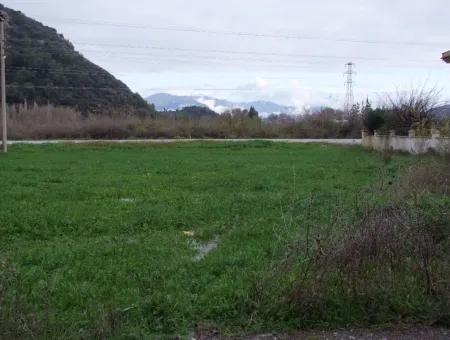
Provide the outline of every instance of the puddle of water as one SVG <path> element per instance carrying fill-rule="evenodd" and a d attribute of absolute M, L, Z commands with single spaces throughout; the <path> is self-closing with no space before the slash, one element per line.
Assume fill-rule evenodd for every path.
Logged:
<path fill-rule="evenodd" d="M 220 238 L 217 236 L 212 240 L 207 243 L 201 243 L 193 239 L 190 243 L 191 245 L 197 252 L 193 259 L 194 262 L 199 262 L 205 258 L 208 254 L 214 250 L 219 246 Z"/>
<path fill-rule="evenodd" d="M 192 231 L 183 231 L 183 234 L 188 237 L 194 237 L 195 235 L 196 234 Z"/>

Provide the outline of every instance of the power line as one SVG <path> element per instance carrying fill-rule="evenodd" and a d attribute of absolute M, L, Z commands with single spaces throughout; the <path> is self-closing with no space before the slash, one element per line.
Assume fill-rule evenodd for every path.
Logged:
<path fill-rule="evenodd" d="M 103 54 L 121 56 L 119 57 L 126 56 L 138 56 L 151 57 L 174 58 L 181 58 L 190 57 L 194 58 L 215 60 L 226 61 L 239 61 L 262 62 L 266 62 L 270 63 L 274 62 L 274 61 L 278 63 L 278 61 L 270 59 L 241 58 L 237 58 L 233 57 L 228 58 L 221 56 L 210 56 L 204 55 L 186 54 L 182 55 L 180 54 L 176 55 L 173 54 L 165 55 L 148 53 L 136 52 L 120 51 L 114 50 L 83 50 L 83 52 L 90 53 Z M 320 62 L 304 61 L 300 61 L 303 63 L 313 64 L 317 64 Z"/>
<path fill-rule="evenodd" d="M 241 60 L 233 60 L 241 63 L 246 65 L 246 67 L 255 66 L 264 67 L 273 66 L 278 68 L 299 69 L 310 68 L 311 64 L 304 65 L 298 64 L 291 64 L 272 62 L 268 61 L 264 62 L 263 61 Z M 51 72 L 57 74 L 74 74 L 87 75 L 91 72 L 87 71 L 72 71 L 41 69 L 43 70 L 34 70 L 32 69 L 28 71 L 34 72 L 43 71 Z M 171 61 L 187 62 L 188 59 L 167 58 L 163 60 L 146 60 L 146 64 L 162 64 L 166 62 Z M 204 66 L 208 65 L 212 66 L 221 63 L 225 65 L 232 65 L 228 63 L 231 60 L 218 59 L 214 59 L 202 58 L 208 62 L 208 64 L 202 63 Z M 109 58 L 113 57 L 121 58 L 118 56 L 106 55 L 104 56 Z M 188 60 L 194 62 L 199 62 L 203 61 L 201 57 L 200 60 Z M 93 74 L 97 73 L 101 74 L 101 71 L 95 71 L 91 73 Z M 16 67 L 18 68 L 14 70 L 26 69 L 27 68 Z M 143 56 L 135 56 L 135 58 L 143 58 Z M 314 71 L 317 73 L 322 71 Z"/>
<path fill-rule="evenodd" d="M 123 87 L 116 88 L 106 87 L 83 87 L 61 86 L 47 86 L 23 85 L 9 84 L 5 86 L 8 88 L 35 89 L 44 89 L 67 90 L 94 90 L 117 91 L 130 91 L 130 89 Z M 165 91 L 170 92 L 179 91 L 179 92 L 186 91 L 219 91 L 242 92 L 262 92 L 264 89 L 250 88 L 149 88 L 145 90 L 150 92 Z M 283 87 L 279 87 L 275 88 L 270 88 L 270 90 L 291 90 L 291 88 Z"/>
<path fill-rule="evenodd" d="M 70 70 L 56 69 L 43 68 L 33 67 L 24 67 L 8 67 L 6 68 L 9 72 L 10 70 L 19 71 L 24 70 L 30 72 L 44 72 L 60 74 L 77 75 L 85 76 L 93 74 L 106 74 L 111 77 L 115 77 L 112 75 L 107 73 L 107 71 Z M 256 75 L 254 76 L 245 76 L 237 77 L 235 76 L 227 78 L 230 79 L 245 78 L 255 82 L 257 79 L 274 80 L 298 80 L 309 81 L 313 79 L 304 78 L 303 76 L 276 76 Z M 22 87 L 26 86 L 29 88 L 33 88 L 33 85 L 27 85 L 13 84 L 9 86 Z M 42 88 L 64 88 L 64 86 L 42 86 Z M 328 87 L 330 84 L 323 84 L 319 86 Z M 172 90 L 191 90 L 189 89 L 169 89 Z M 222 76 L 218 76 L 222 80 L 227 77 Z M 89 89 L 96 89 L 99 87 L 89 87 Z M 164 88 L 158 90 L 169 90 Z M 68 87 L 71 89 L 75 87 Z M 106 89 L 112 89 L 111 87 Z M 77 89 L 81 87 L 76 87 Z"/>
<path fill-rule="evenodd" d="M 22 70 L 32 72 L 49 72 L 59 74 L 70 74 L 83 75 L 98 74 L 102 74 L 107 75 L 112 77 L 114 77 L 107 72 L 109 71 L 103 70 L 77 70 L 73 69 L 67 70 L 62 69 L 40 68 L 36 67 L 18 66 L 9 66 L 5 68 L 10 71 L 20 71 Z"/>
<path fill-rule="evenodd" d="M 104 54 L 110 56 L 125 57 L 130 56 L 153 57 L 157 57 L 164 58 L 164 62 L 169 59 L 179 58 L 186 58 L 182 60 L 183 61 L 189 60 L 188 58 L 194 58 L 215 60 L 226 61 L 248 61 L 254 63 L 254 62 L 277 63 L 284 62 L 271 59 L 240 58 L 232 57 L 228 58 L 221 56 L 215 56 L 188 54 L 173 54 L 165 55 L 148 53 L 140 52 L 134 52 L 111 50 L 80 50 L 84 53 Z M 56 49 L 52 50 L 46 49 L 43 46 L 42 50 L 48 52 L 52 52 L 57 53 L 60 55 L 73 55 L 73 52 L 62 52 Z M 337 58 L 342 59 L 345 57 L 321 56 L 315 56 L 303 55 L 303 57 L 322 58 Z M 302 59 L 301 63 L 311 65 L 320 64 L 324 62 L 304 61 Z M 384 60 L 382 59 L 376 59 L 374 58 L 370 60 Z M 164 50 L 173 50 L 168 48 L 164 48 Z M 296 63 L 290 65 L 300 65 Z M 22 53 L 20 50 L 18 53 Z"/>
<path fill-rule="evenodd" d="M 294 63 L 287 63 L 291 60 L 282 60 L 247 58 L 241 58 L 217 56 L 186 54 L 173 54 L 165 55 L 149 53 L 121 51 L 113 50 L 82 50 L 83 53 L 89 53 L 103 55 L 107 56 L 109 58 L 127 58 L 131 59 L 142 58 L 152 58 L 146 61 L 146 63 L 163 63 L 171 61 L 174 62 L 193 62 L 198 61 L 195 59 L 206 60 L 210 62 L 247 62 L 252 64 L 260 63 L 261 65 L 268 64 L 281 67 L 306 67 L 312 65 L 334 66 L 331 64 L 325 64 L 325 61 L 319 61 L 299 60 Z M 303 57 L 332 58 L 342 59 L 345 57 L 339 56 L 312 56 L 303 55 Z M 71 56 L 72 52 L 61 52 L 55 49 L 56 50 L 44 50 L 48 52 L 54 52 L 60 55 L 66 55 Z M 389 64 L 385 66 L 394 66 L 397 68 L 409 68 L 403 61 L 400 65 Z M 394 59 L 380 58 L 366 58 L 366 60 L 388 61 L 390 60 L 394 61 Z M 408 62 L 421 62 L 417 60 L 411 60 Z"/>
<path fill-rule="evenodd" d="M 120 27 L 125 28 L 143 29 L 165 31 L 170 31 L 190 33 L 196 33 L 222 35 L 227 35 L 243 37 L 269 38 L 273 39 L 304 40 L 347 43 L 382 45 L 390 45 L 421 46 L 442 46 L 446 42 L 428 42 L 406 41 L 384 40 L 349 39 L 345 38 L 334 38 L 313 36 L 292 34 L 258 33 L 253 32 L 237 31 L 215 30 L 206 28 L 194 27 L 164 26 L 157 26 L 141 24 L 130 24 L 122 22 L 100 21 L 76 19 L 77 18 L 60 18 L 44 16 L 39 17 L 44 20 L 50 20 L 79 25 L 104 26 Z"/>
<path fill-rule="evenodd" d="M 9 84 L 5 86 L 8 88 L 33 89 L 51 89 L 72 90 L 102 90 L 109 91 L 107 90 L 118 91 L 130 91 L 130 89 L 125 87 L 111 88 L 113 87 L 83 87 L 61 86 L 50 86 L 52 85 L 47 86 L 31 85 L 25 85 Z"/>
<path fill-rule="evenodd" d="M 83 69 L 75 70 L 77 69 L 71 69 L 67 70 L 63 69 L 54 69 L 43 67 L 14 66 L 10 66 L 5 69 L 17 71 L 24 70 L 32 72 L 47 72 L 67 74 L 77 74 L 81 75 L 88 74 L 94 74 L 98 73 L 105 74 L 112 76 L 108 71 L 104 70 L 99 71 L 97 70 L 95 71 Z M 237 77 L 235 76 L 231 77 L 232 79 L 239 78 L 252 78 L 275 79 L 273 80 L 280 79 L 287 79 L 296 80 L 303 79 L 303 76 L 295 76 L 281 77 L 261 75 L 256 75 L 252 76 L 241 76 Z M 224 76 L 220 76 L 222 80 Z M 124 73 L 123 71 L 118 73 Z"/>
<path fill-rule="evenodd" d="M 21 66 L 13 67 L 15 66 L 11 66 L 6 68 L 6 70 L 11 71 L 20 71 L 22 70 L 30 72 L 46 72 L 60 74 L 65 74 L 72 75 L 70 74 L 81 75 L 104 74 L 113 77 L 115 77 L 107 72 L 109 71 L 102 70 L 100 71 L 82 70 L 78 70 L 72 69 L 68 70 L 33 67 Z M 302 77 L 304 76 L 281 76 L 259 75 L 252 75 L 248 76 L 229 76 L 228 79 L 236 79 L 241 78 L 249 79 L 253 81 L 258 79 L 273 80 L 312 80 Z M 222 80 L 227 78 L 221 75 L 218 75 Z M 330 84 L 323 84 L 324 88 Z M 216 78 L 214 77 L 209 77 L 210 78 Z"/>
<path fill-rule="evenodd" d="M 324 65 L 325 62 L 303 61 L 287 63 L 290 61 L 280 61 L 269 59 L 243 58 L 227 58 L 219 56 L 191 55 L 164 55 L 145 53 L 139 53 L 127 52 L 117 53 L 117 51 L 84 50 L 83 52 L 104 55 L 108 57 L 126 58 L 153 58 L 145 62 L 150 63 L 162 63 L 170 61 L 174 61 L 185 62 L 190 61 L 194 62 L 200 60 L 205 60 L 209 62 L 245 62 L 253 64 L 258 63 L 263 65 L 266 64 L 284 67 L 298 67 L 314 65 Z M 58 55 L 72 55 L 69 53 L 63 52 Z"/>
<path fill-rule="evenodd" d="M 392 58 L 382 57 L 352 56 L 332 55 L 310 54 L 286 53 L 263 52 L 227 50 L 215 49 L 196 49 L 173 47 L 166 47 L 147 45 L 120 44 L 104 43 L 94 43 L 78 42 L 74 41 L 73 44 L 89 46 L 117 47 L 124 48 L 140 49 L 161 50 L 168 51 L 208 53 L 221 54 L 250 55 L 248 56 L 265 56 L 282 57 L 324 59 L 339 59 L 346 60 L 351 59 L 356 60 L 379 61 L 400 61 L 404 64 L 405 60 Z M 142 52 L 136 53 L 113 50 L 109 52 L 119 54 L 123 53 L 137 55 L 151 55 Z M 407 62 L 412 62 L 423 63 L 429 61 L 425 59 L 414 59 L 408 58 Z M 103 53 L 109 51 L 99 50 L 94 51 L 90 50 L 84 50 L 87 52 Z M 53 51 L 45 46 L 40 47 L 34 47 L 37 49 L 44 49 L 47 51 Z M 56 42 L 48 42 L 48 44 L 59 44 Z M 60 50 L 53 49 L 56 52 L 60 52 Z"/>

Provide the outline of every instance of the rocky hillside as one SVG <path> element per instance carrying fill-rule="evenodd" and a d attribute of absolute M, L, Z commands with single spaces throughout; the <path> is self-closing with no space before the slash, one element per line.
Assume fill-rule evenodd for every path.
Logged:
<path fill-rule="evenodd" d="M 145 101 L 140 95 L 132 93 L 128 87 L 109 73 L 88 60 L 75 50 L 73 45 L 54 29 L 46 26 L 26 16 L 20 12 L 9 9 L 0 4 L 0 9 L 7 12 L 9 19 L 6 27 L 7 41 L 7 102 L 12 103 L 36 103 L 43 106 L 49 103 L 54 105 L 74 107 L 85 113 L 100 113 L 104 114 L 121 113 L 146 115 L 154 113 L 154 108 Z"/>

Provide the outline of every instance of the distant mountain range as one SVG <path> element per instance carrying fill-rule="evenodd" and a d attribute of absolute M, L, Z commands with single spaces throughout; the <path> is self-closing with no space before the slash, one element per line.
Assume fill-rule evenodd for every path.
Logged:
<path fill-rule="evenodd" d="M 438 107 L 433 110 L 433 114 L 437 117 L 440 118 L 450 118 L 450 105 L 445 105 Z"/>
<path fill-rule="evenodd" d="M 294 107 L 281 105 L 273 102 L 268 101 L 234 102 L 207 96 L 178 96 L 165 93 L 157 93 L 146 98 L 147 102 L 155 105 L 155 106 L 158 111 L 165 111 L 163 110 L 172 111 L 179 110 L 189 106 L 195 106 L 206 107 L 218 113 L 222 113 L 228 110 L 237 108 L 248 109 L 253 106 L 261 115 L 266 115 L 283 113 L 292 114 L 296 112 L 296 108 Z"/>

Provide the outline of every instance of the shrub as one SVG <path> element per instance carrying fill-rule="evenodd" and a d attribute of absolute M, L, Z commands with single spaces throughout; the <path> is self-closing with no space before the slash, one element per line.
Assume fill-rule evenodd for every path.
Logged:
<path fill-rule="evenodd" d="M 385 122 L 384 126 L 386 130 L 395 130 L 400 134 L 407 135 L 410 128 L 430 129 L 433 121 L 433 113 L 437 105 L 439 92 L 435 88 L 427 89 L 423 87 L 406 92 L 398 92 L 394 95 L 387 95 L 382 109 L 385 111 Z"/>
<path fill-rule="evenodd" d="M 428 165 L 411 168 L 389 191 L 389 199 L 383 203 L 383 197 L 374 197 L 362 207 L 356 206 L 354 218 L 343 220 L 333 216 L 331 226 L 312 232 L 308 227 L 305 237 L 290 245 L 286 258 L 281 266 L 277 265 L 269 279 L 258 285 L 255 291 L 259 296 L 259 311 L 270 318 L 290 319 L 294 316 L 303 326 L 356 324 L 363 325 L 390 322 L 424 321 L 449 323 L 450 297 L 450 165 L 432 167 Z M 278 303 L 269 302 L 275 286 L 282 287 L 282 293 L 277 299 Z"/>

